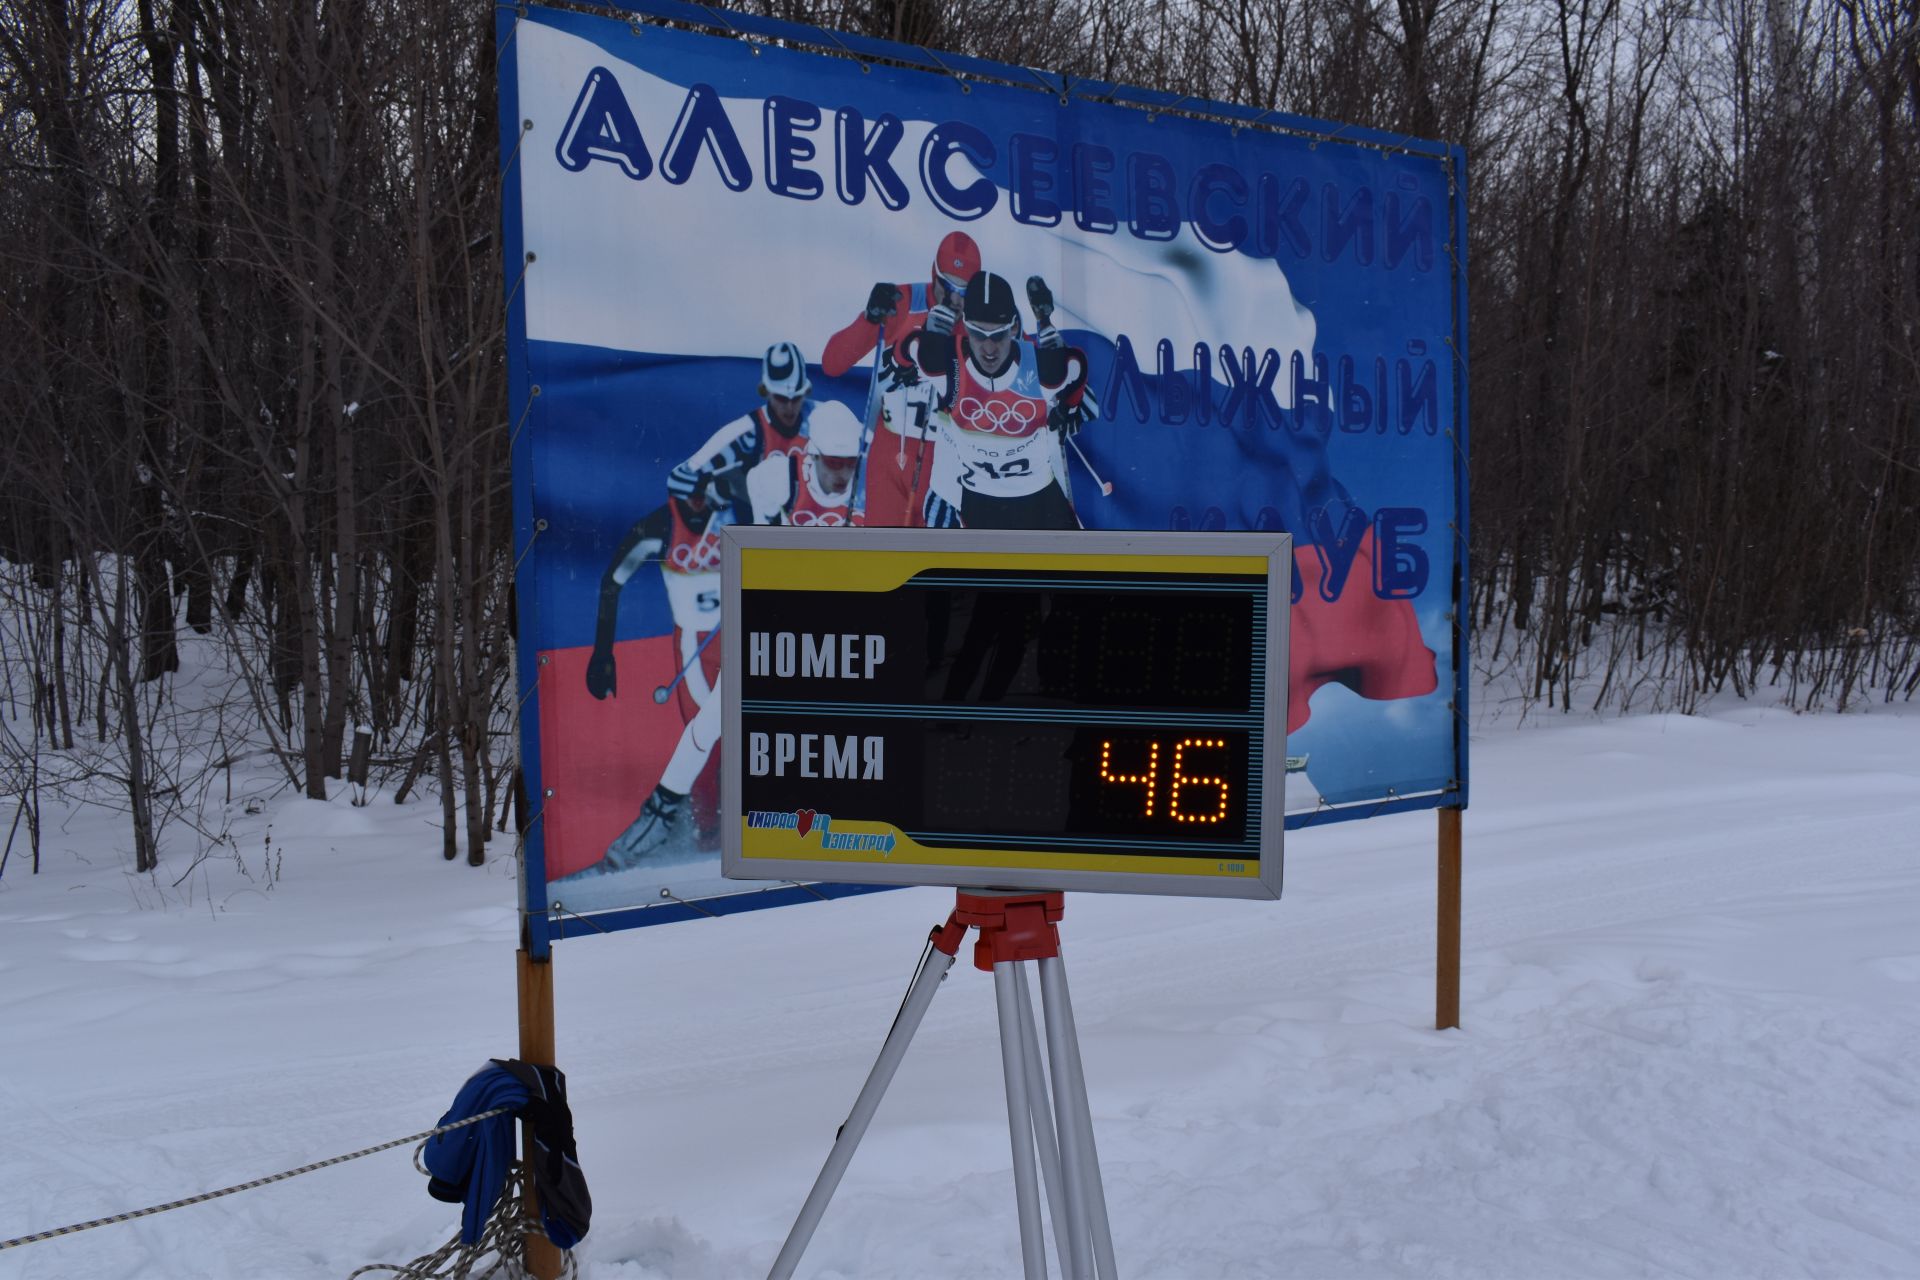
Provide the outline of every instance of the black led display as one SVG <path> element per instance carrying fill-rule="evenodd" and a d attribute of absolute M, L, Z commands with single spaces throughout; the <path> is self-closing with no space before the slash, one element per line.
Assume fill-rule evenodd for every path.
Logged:
<path fill-rule="evenodd" d="M 850 813 L 890 824 L 922 845 L 1214 857 L 1250 855 L 1257 847 L 1264 743 L 1265 582 L 1244 575 L 941 571 L 920 573 L 892 591 L 753 592 L 742 601 L 741 726 L 748 811 Z"/>

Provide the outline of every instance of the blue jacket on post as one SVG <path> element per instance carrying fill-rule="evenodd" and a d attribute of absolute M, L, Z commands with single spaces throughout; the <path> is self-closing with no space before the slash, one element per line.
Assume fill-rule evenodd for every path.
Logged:
<path fill-rule="evenodd" d="M 505 1185 L 514 1157 L 514 1120 L 525 1119 L 532 1129 L 529 1156 L 545 1234 L 560 1249 L 571 1249 L 587 1233 L 592 1205 L 575 1149 L 563 1073 L 551 1067 L 495 1058 L 464 1084 L 439 1122 L 442 1126 L 501 1107 L 510 1112 L 427 1139 L 422 1160 L 431 1175 L 428 1192 L 439 1200 L 463 1204 L 461 1239 L 467 1245 L 477 1244 Z"/>

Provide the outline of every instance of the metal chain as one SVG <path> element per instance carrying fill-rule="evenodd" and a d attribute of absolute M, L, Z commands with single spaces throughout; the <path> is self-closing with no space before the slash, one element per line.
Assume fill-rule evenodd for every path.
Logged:
<path fill-rule="evenodd" d="M 421 1141 L 510 1112 L 512 1108 L 500 1107 L 417 1134 L 226 1188 L 150 1207 L 39 1232 L 0 1242 L 0 1251 L 76 1233 L 106 1225 L 129 1221 L 209 1201 L 239 1192 L 256 1188 L 411 1143 Z"/>
<path fill-rule="evenodd" d="M 525 1192 L 525 1163 L 515 1160 L 509 1175 L 509 1188 L 489 1218 L 480 1240 L 472 1245 L 462 1245 L 458 1232 L 439 1248 L 406 1264 L 368 1263 L 349 1274 L 348 1280 L 383 1272 L 406 1280 L 486 1280 L 500 1273 L 517 1280 L 527 1275 L 525 1260 L 526 1238 L 543 1230 L 527 1207 Z M 572 1251 L 564 1251 L 560 1280 L 575 1280 L 579 1270 Z"/>

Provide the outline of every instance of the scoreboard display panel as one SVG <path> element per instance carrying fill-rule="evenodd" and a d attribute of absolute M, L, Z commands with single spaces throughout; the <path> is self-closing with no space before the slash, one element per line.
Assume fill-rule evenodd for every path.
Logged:
<path fill-rule="evenodd" d="M 1284 792 L 1290 539 L 1280 533 L 1178 534 L 728 527 L 723 533 L 723 873 L 730 878 L 1083 890 L 1271 898 L 1280 894 Z"/>

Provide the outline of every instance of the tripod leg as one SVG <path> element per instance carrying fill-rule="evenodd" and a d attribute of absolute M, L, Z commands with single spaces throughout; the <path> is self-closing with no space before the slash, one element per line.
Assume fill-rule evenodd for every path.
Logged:
<path fill-rule="evenodd" d="M 1057 1255 L 1062 1275 L 1070 1278 L 1074 1275 L 1067 1225 L 1066 1208 L 1056 1132 L 1043 1069 L 1027 980 L 1025 961 L 1016 966 L 1015 985 L 1020 1022 L 1025 1080 L 1047 1204 L 1053 1224 Z"/>
<path fill-rule="evenodd" d="M 1063 1020 L 1049 960 L 1039 961 L 1043 1009 L 1063 1175 L 1066 1190 L 1067 1218 L 1055 1225 L 1067 1235 L 1073 1264 L 1070 1273 L 1072 1280 L 1085 1280 L 1094 1272 L 1089 1243 L 1087 1207 L 1088 1187 L 1082 1113 L 1072 1097 L 1073 1077 L 1069 1069 L 1071 1020 Z"/>
<path fill-rule="evenodd" d="M 1066 1150 L 1070 1130 L 1076 1149 L 1086 1220 L 1089 1225 L 1099 1280 L 1116 1280 L 1117 1270 L 1078 1042 L 1063 961 L 1057 956 L 1039 960 L 1042 992 L 1054 1078 L 1057 1112 L 1072 1113 L 1074 1124 L 1062 1124 L 1063 1165 L 1067 1162 Z"/>
<path fill-rule="evenodd" d="M 1027 1280 L 1046 1280 L 1047 1272 L 1039 1197 L 1034 1164 L 1033 1118 L 1027 1098 L 1023 1045 L 1015 985 L 1018 978 L 1014 961 L 1002 961 L 993 966 L 1005 1086 L 1007 1100 L 1024 1272 Z"/>
<path fill-rule="evenodd" d="M 769 1280 L 786 1280 L 791 1277 L 934 996 L 955 957 L 930 947 L 877 1059 L 845 1123 L 841 1126 L 829 1155 L 769 1273 Z"/>

